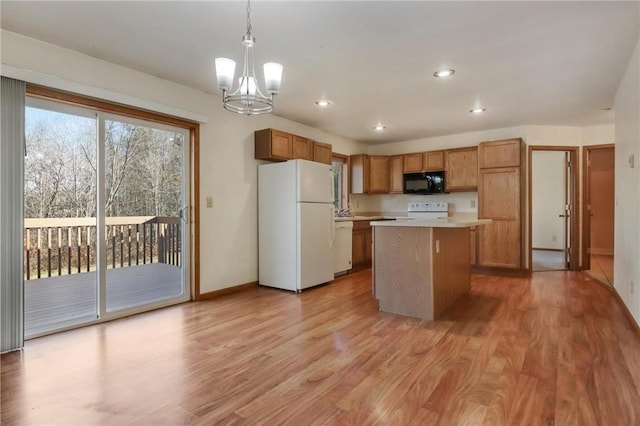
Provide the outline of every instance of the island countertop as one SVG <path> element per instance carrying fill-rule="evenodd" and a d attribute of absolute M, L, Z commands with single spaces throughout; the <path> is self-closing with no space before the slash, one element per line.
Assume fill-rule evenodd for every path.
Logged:
<path fill-rule="evenodd" d="M 424 219 L 404 219 L 380 221 L 372 221 L 370 226 L 391 227 L 419 227 L 442 228 L 456 228 L 477 226 L 484 225 L 491 223 L 492 219 L 483 219 L 459 217 L 449 217 L 447 218 L 426 220 Z"/>

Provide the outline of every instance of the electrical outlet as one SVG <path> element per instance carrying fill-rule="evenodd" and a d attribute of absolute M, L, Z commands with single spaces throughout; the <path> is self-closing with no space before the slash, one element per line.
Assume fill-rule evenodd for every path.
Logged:
<path fill-rule="evenodd" d="M 633 294 L 634 294 L 634 283 L 632 279 L 630 282 L 630 293 Z"/>
<path fill-rule="evenodd" d="M 477 200 L 474 199 L 470 200 L 470 206 L 471 208 L 475 208 L 476 206 L 476 201 Z"/>
<path fill-rule="evenodd" d="M 557 237 L 556 235 L 552 235 L 552 242 L 556 242 L 557 241 Z"/>
<path fill-rule="evenodd" d="M 635 166 L 635 158 L 634 154 L 630 154 L 628 158 L 629 167 L 632 168 L 636 167 Z"/>
<path fill-rule="evenodd" d="M 206 198 L 206 207 L 208 208 L 212 208 L 213 206 L 213 198 L 209 196 L 209 197 Z"/>

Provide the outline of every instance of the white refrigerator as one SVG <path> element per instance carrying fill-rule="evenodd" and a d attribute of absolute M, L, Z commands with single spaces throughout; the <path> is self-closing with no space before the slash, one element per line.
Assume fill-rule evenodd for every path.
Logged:
<path fill-rule="evenodd" d="M 286 162 L 260 165 L 258 169 L 258 226 L 259 284 L 267 286 L 299 292 L 307 288 L 330 281 L 334 278 L 333 269 L 334 212 L 333 199 L 333 183 L 330 165 L 304 160 L 291 160 Z"/>

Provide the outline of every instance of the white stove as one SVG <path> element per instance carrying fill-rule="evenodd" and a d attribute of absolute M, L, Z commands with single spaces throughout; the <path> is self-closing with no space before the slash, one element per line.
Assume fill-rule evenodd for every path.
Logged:
<path fill-rule="evenodd" d="M 408 218 L 415 219 L 421 219 L 426 220 L 448 218 L 448 202 L 412 202 L 408 204 Z"/>

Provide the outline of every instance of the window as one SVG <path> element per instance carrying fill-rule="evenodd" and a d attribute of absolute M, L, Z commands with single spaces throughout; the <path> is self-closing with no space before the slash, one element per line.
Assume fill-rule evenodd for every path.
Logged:
<path fill-rule="evenodd" d="M 344 155 L 334 153 L 332 160 L 332 166 L 334 189 L 334 204 L 336 211 L 348 207 L 348 157 Z"/>

